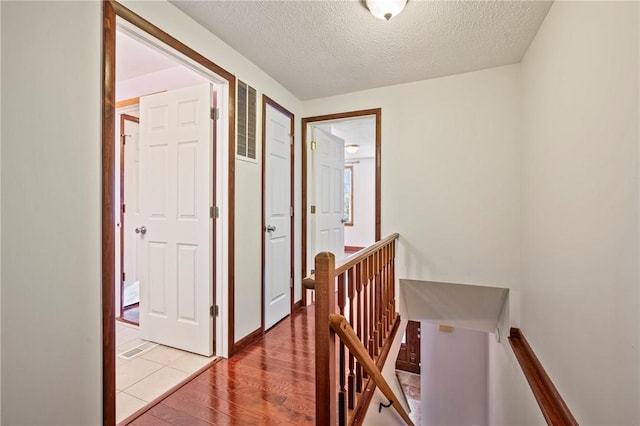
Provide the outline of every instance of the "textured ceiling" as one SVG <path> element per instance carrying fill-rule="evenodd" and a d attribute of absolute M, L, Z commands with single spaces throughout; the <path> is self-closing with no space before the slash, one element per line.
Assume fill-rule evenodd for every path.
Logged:
<path fill-rule="evenodd" d="M 534 1 L 430 1 L 410 0 L 402 13 L 387 22 L 373 17 L 361 1 L 211 1 L 173 0 L 173 4 L 260 67 L 300 99 L 305 100 L 395 84 L 421 80 L 515 63 L 520 61 L 547 13 L 552 2 Z"/>

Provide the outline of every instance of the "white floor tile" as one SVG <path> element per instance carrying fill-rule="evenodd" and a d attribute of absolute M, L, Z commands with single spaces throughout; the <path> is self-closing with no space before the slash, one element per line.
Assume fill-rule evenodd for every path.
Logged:
<path fill-rule="evenodd" d="M 151 361 L 139 358 L 134 358 L 129 362 L 116 369 L 116 388 L 119 390 L 123 390 L 163 367 L 162 365 Z"/>
<path fill-rule="evenodd" d="M 164 367 L 131 386 L 126 389 L 127 393 L 145 401 L 150 402 L 170 389 L 189 376 L 189 374 L 179 370 L 174 369 L 170 367 Z"/>
<path fill-rule="evenodd" d="M 123 392 L 121 392 L 116 394 L 116 422 L 120 422 L 133 413 L 138 410 L 147 405 L 147 402 Z"/>
<path fill-rule="evenodd" d="M 135 328 L 124 327 L 120 327 L 116 333 L 116 347 L 127 343 L 133 340 L 140 338 L 140 333 L 139 329 Z"/>
<path fill-rule="evenodd" d="M 184 356 L 185 356 L 186 352 L 173 348 L 161 345 L 158 346 L 140 355 L 140 357 L 160 364 L 167 365 L 175 361 Z"/>
<path fill-rule="evenodd" d="M 135 339 L 120 345 L 116 347 L 116 354 L 119 354 L 147 342 L 147 341 L 140 339 Z"/>
<path fill-rule="evenodd" d="M 215 357 L 206 357 L 190 353 L 185 353 L 187 354 L 168 365 L 171 367 L 183 371 L 187 373 L 191 374 L 195 372 L 209 363 L 215 359 Z"/>

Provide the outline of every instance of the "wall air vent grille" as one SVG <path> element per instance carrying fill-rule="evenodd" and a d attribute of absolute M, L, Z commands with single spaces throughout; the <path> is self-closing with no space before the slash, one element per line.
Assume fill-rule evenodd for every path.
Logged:
<path fill-rule="evenodd" d="M 256 138 L 257 116 L 257 97 L 256 90 L 242 81 L 238 80 L 237 97 L 237 156 L 253 160 L 256 160 Z"/>

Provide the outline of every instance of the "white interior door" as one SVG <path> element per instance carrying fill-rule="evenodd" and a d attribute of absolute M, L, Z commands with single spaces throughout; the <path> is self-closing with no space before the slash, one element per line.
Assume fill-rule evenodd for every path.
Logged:
<path fill-rule="evenodd" d="M 123 177 L 124 187 L 123 207 L 124 211 L 123 216 L 124 220 L 123 239 L 123 293 L 122 297 L 123 307 L 139 302 L 139 273 L 138 269 L 139 259 L 140 239 L 136 236 L 135 231 L 140 225 L 139 180 L 139 168 L 140 164 L 139 155 L 139 126 L 138 121 L 124 116 L 122 134 L 124 138 L 124 156 L 121 160 L 124 164 L 124 173 Z"/>
<path fill-rule="evenodd" d="M 291 299 L 291 256 L 291 200 L 290 196 L 291 180 L 291 138 L 290 131 L 292 118 L 266 103 L 265 140 L 265 236 L 264 240 L 265 260 L 264 282 L 265 290 L 264 306 L 265 330 L 271 327 L 290 313 Z"/>
<path fill-rule="evenodd" d="M 337 259 L 344 258 L 344 140 L 319 128 L 314 128 L 314 139 L 317 147 L 313 151 L 315 176 L 315 202 L 316 210 L 314 242 L 316 247 L 311 256 L 323 251 L 331 251 Z"/>
<path fill-rule="evenodd" d="M 143 97 L 140 101 L 140 226 L 137 234 L 141 241 L 140 262 L 140 327 L 142 338 L 207 356 L 213 354 L 213 319 L 210 313 L 213 297 L 211 272 L 212 222 L 210 215 L 212 187 L 212 121 L 210 117 L 213 88 L 209 83 Z"/>

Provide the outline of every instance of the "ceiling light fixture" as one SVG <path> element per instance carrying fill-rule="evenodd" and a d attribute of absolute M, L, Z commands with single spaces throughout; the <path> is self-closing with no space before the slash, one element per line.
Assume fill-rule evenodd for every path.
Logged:
<path fill-rule="evenodd" d="M 359 145 L 355 144 L 347 144 L 349 145 L 345 145 L 345 151 L 350 154 L 352 154 L 356 153 L 359 147 Z"/>
<path fill-rule="evenodd" d="M 397 15 L 402 11 L 406 4 L 407 0 L 365 0 L 366 5 L 369 10 L 375 18 L 383 19 L 388 21 L 393 17 Z"/>

